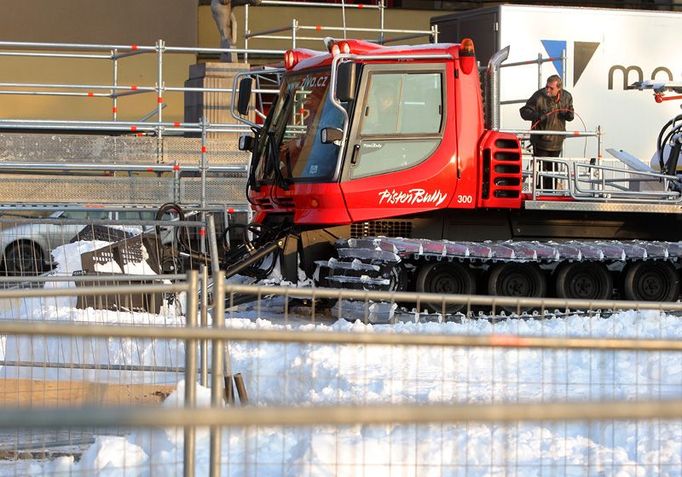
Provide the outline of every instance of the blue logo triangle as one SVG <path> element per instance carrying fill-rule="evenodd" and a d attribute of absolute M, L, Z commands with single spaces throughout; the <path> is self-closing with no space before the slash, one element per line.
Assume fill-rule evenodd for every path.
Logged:
<path fill-rule="evenodd" d="M 566 50 L 567 41 L 547 40 L 541 40 L 546 52 L 550 58 L 554 58 L 553 63 L 557 72 L 559 76 L 563 78 L 563 64 L 561 59 L 562 55 Z"/>

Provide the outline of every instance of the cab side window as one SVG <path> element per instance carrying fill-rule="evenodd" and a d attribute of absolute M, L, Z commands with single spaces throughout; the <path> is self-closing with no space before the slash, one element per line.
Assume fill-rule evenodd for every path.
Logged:
<path fill-rule="evenodd" d="M 358 150 L 355 164 L 351 171 L 351 178 L 358 178 L 408 168 L 426 159 L 435 149 L 439 143 L 443 121 L 443 105 L 442 74 L 437 72 L 385 73 L 376 71 L 369 79 L 367 91 L 367 99 L 361 111 Z"/>

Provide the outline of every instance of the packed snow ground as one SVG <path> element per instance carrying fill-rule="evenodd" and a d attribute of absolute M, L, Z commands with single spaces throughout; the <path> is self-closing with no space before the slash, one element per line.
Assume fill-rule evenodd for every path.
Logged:
<path fill-rule="evenodd" d="M 623 400 L 680 398 L 682 394 L 682 359 L 675 353 L 514 350 L 471 348 L 232 343 L 230 349 L 233 371 L 243 375 L 253 405 L 278 405 L 394 403 L 477 403 L 614 399 Z M 502 475 L 574 476 L 682 476 L 682 422 L 521 423 L 517 425 L 415 425 L 290 428 L 227 429 L 223 430 L 222 471 L 223 476 L 490 476 Z M 627 311 L 606 318 L 578 316 L 540 320 L 508 320 L 491 323 L 485 320 L 463 319 L 461 323 L 401 323 L 393 325 L 373 325 L 341 320 L 315 324 L 282 321 L 283 303 L 273 300 L 258 310 L 254 307 L 227 315 L 226 326 L 238 328 L 324 330 L 379 333 L 508 334 L 543 336 L 682 338 L 682 318 L 651 311 Z M 48 462 L 22 461 L 0 466 L 0 475 L 85 475 L 166 476 L 182 474 L 183 430 L 158 428 L 133 432 L 124 436 L 102 436 L 77 460 L 66 456 Z M 19 339 L 5 336 L 0 344 L 3 361 L 25 360 L 30 349 L 34 359 L 71 363 L 182 365 L 185 359 L 183 343 L 143 340 Z M 173 306 L 159 315 L 76 309 L 74 299 L 43 301 L 25 299 L 0 313 L 3 319 L 67 320 L 72 322 L 125 323 L 183 326 L 184 319 Z M 120 373 L 109 370 L 89 370 L 4 367 L 3 376 L 39 379 L 81 379 L 116 382 L 178 382 L 177 389 L 164 403 L 166 407 L 181 406 L 185 385 L 175 373 Z M 208 475 L 209 451 L 208 430 L 200 429 L 197 436 L 196 476 Z M 78 268 L 76 248 L 90 245 L 73 243 L 62 250 L 64 263 Z M 210 391 L 198 385 L 198 402 L 208 406 Z"/>

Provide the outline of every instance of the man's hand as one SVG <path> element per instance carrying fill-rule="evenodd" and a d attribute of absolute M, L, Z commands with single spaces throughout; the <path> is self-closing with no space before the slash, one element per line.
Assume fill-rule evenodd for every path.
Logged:
<path fill-rule="evenodd" d="M 571 110 L 567 111 L 561 111 L 558 115 L 560 119 L 567 121 L 572 121 L 574 118 L 574 112 Z"/>
<path fill-rule="evenodd" d="M 523 106 L 525 107 L 520 108 L 520 113 L 521 117 L 525 120 L 534 122 L 538 120 L 540 117 L 539 113 L 532 108 L 528 106 Z"/>

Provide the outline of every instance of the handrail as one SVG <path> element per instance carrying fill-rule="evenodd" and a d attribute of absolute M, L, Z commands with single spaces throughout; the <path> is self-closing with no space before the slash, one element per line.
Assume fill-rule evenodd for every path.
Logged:
<path fill-rule="evenodd" d="M 45 129 L 66 130 L 115 131 L 131 133 L 137 133 L 150 132 L 155 133 L 159 130 L 182 132 L 200 132 L 205 129 L 211 132 L 227 132 L 238 133 L 246 130 L 243 126 L 236 124 L 209 124 L 178 122 L 159 122 L 127 121 L 91 121 L 69 120 L 34 120 L 0 119 L 0 129 Z"/>
<path fill-rule="evenodd" d="M 179 167 L 173 164 L 86 164 L 64 163 L 36 163 L 14 162 L 0 162 L 0 174 L 4 169 L 9 169 L 14 171 L 31 170 L 88 171 L 107 171 L 142 172 L 173 172 Z M 214 166 L 206 165 L 205 170 L 212 172 L 228 172 L 241 173 L 247 171 L 247 164 L 241 165 L 224 165 Z M 202 170 L 202 166 L 199 165 L 183 164 L 181 170 L 194 172 Z"/>
<path fill-rule="evenodd" d="M 368 3 L 364 4 L 338 4 L 318 2 L 298 2 L 290 0 L 263 0 L 261 5 L 280 6 L 307 7 L 343 8 L 360 9 L 376 9 L 378 10 L 384 8 L 383 2 L 377 2 L 377 5 Z"/>
<path fill-rule="evenodd" d="M 185 93 L 189 92 L 210 93 L 232 93 L 232 88 L 208 88 L 168 85 L 164 82 L 164 54 L 182 54 L 221 53 L 225 51 L 240 53 L 282 55 L 285 51 L 276 49 L 212 48 L 167 46 L 163 40 L 158 40 L 155 45 L 135 45 L 39 42 L 0 41 L 0 57 L 26 57 L 82 59 L 99 61 L 104 60 L 112 62 L 112 84 L 79 84 L 32 82 L 0 82 L 0 95 L 105 98 L 112 101 L 112 119 L 118 122 L 119 113 L 118 99 L 132 95 L 156 93 L 154 104 L 154 114 L 156 118 L 156 133 L 160 135 L 164 132 L 161 128 L 163 110 L 166 104 L 165 93 Z M 157 55 L 155 79 L 152 85 L 119 84 L 119 61 L 129 57 L 152 53 Z M 276 90 L 263 89 L 255 92 L 273 94 Z M 109 54 L 76 53 L 80 51 L 96 52 L 105 51 Z M 15 51 L 2 51 L 10 48 Z"/>
<path fill-rule="evenodd" d="M 424 36 L 434 37 L 436 33 L 435 27 L 428 30 L 394 29 L 359 27 L 344 27 L 312 25 L 300 25 L 295 20 L 292 25 L 289 25 L 256 32 L 247 32 L 244 34 L 245 40 L 257 38 L 266 38 L 292 41 L 292 47 L 297 46 L 293 43 L 298 40 L 309 41 L 321 41 L 324 37 L 307 37 L 295 35 L 295 32 L 299 30 L 323 32 L 327 31 L 332 32 L 336 32 L 340 31 L 344 32 L 379 33 L 383 39 L 383 33 L 401 33 L 409 35 L 401 38 L 409 39 Z M 273 33 L 287 32 L 285 31 L 292 31 L 292 36 L 272 36 Z M 385 40 L 380 39 L 379 43 L 384 43 Z"/>
<path fill-rule="evenodd" d="M 531 187 L 533 199 L 537 200 L 538 194 L 536 184 L 540 178 L 550 178 L 566 184 L 566 189 L 543 189 L 542 195 L 554 195 L 558 193 L 579 202 L 597 201 L 601 203 L 615 202 L 622 203 L 649 203 L 671 205 L 676 205 L 682 203 L 682 196 L 680 192 L 667 189 L 670 183 L 677 180 L 677 177 L 654 172 L 637 171 L 612 166 L 571 161 L 566 159 L 556 158 L 540 158 L 534 157 L 531 178 Z M 633 182 L 662 182 L 661 190 L 652 190 L 642 191 L 630 190 L 624 186 Z M 627 177 L 607 178 L 604 172 L 609 172 L 627 174 Z M 539 166 L 543 164 L 556 166 L 554 171 L 548 171 Z M 599 172 L 595 179 L 590 178 L 590 172 Z"/>

